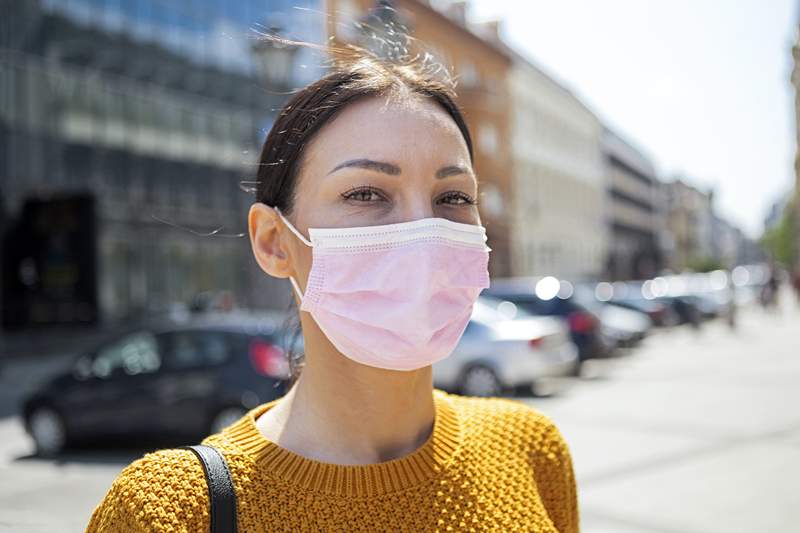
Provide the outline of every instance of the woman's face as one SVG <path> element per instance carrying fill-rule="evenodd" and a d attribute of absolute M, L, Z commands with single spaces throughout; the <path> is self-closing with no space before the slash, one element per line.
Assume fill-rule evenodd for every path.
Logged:
<path fill-rule="evenodd" d="M 406 102 L 390 103 L 383 99 L 371 98 L 347 106 L 334 120 L 322 128 L 306 151 L 297 181 L 293 222 L 306 234 L 309 227 L 354 227 L 396 223 L 431 217 L 439 217 L 470 224 L 480 224 L 476 204 L 477 184 L 470 162 L 466 143 L 452 118 L 434 102 L 418 99 Z"/>
<path fill-rule="evenodd" d="M 308 228 L 326 228 L 382 225 L 436 217 L 469 224 L 481 224 L 477 207 L 477 183 L 463 136 L 451 117 L 435 102 L 419 98 L 403 102 L 395 102 L 377 98 L 370 98 L 349 105 L 332 121 L 323 127 L 306 150 L 296 186 L 294 205 L 290 219 L 297 229 L 308 237 Z M 311 251 L 292 236 L 291 253 L 295 273 L 304 281 L 311 265 Z"/>

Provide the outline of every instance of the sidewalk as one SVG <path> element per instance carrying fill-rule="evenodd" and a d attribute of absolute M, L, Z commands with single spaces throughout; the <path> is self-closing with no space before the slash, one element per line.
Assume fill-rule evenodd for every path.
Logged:
<path fill-rule="evenodd" d="M 699 333 L 686 328 L 661 334 L 649 339 L 638 353 L 612 362 L 598 379 L 581 382 L 563 397 L 530 401 L 555 420 L 571 447 L 578 482 L 583 532 L 590 533 L 714 533 L 799 531 L 800 517 L 800 351 L 797 337 L 800 332 L 800 313 L 793 301 L 781 314 L 770 314 L 756 308 L 742 311 L 738 329 L 733 331 L 722 321 L 706 324 Z"/>

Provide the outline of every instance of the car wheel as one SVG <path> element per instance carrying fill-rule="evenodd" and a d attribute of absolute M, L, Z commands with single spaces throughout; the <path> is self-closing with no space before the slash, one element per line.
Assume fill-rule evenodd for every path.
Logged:
<path fill-rule="evenodd" d="M 66 429 L 63 418 L 60 414 L 50 407 L 41 406 L 34 409 L 30 414 L 28 418 L 28 424 L 30 433 L 34 441 L 36 448 L 36 452 L 39 456 L 46 457 L 51 457 L 58 454 L 64 449 L 67 440 Z"/>
<path fill-rule="evenodd" d="M 585 361 L 580 359 L 581 358 L 576 358 L 574 365 L 571 369 L 569 375 L 573 377 L 581 377 Z"/>
<path fill-rule="evenodd" d="M 246 410 L 241 407 L 232 406 L 224 408 L 217 413 L 213 418 L 210 427 L 210 433 L 219 433 L 226 427 L 237 421 L 246 414 Z"/>
<path fill-rule="evenodd" d="M 462 380 L 461 389 L 462 394 L 469 396 L 489 397 L 494 396 L 498 396 L 503 392 L 503 387 L 499 379 L 493 370 L 484 366 L 472 366 L 465 373 Z"/>

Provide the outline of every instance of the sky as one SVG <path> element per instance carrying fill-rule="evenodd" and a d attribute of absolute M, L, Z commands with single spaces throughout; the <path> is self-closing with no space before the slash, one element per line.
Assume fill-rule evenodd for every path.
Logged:
<path fill-rule="evenodd" d="M 794 0 L 602 0 L 472 0 L 469 17 L 475 21 L 501 18 L 503 39 L 577 94 L 604 122 L 651 157 L 663 179 L 681 175 L 697 187 L 715 188 L 718 213 L 755 237 L 761 234 L 768 209 L 780 196 L 788 194 L 794 182 L 793 162 L 795 150 L 794 93 L 789 80 L 792 66 L 791 47 L 796 35 L 797 7 Z"/>

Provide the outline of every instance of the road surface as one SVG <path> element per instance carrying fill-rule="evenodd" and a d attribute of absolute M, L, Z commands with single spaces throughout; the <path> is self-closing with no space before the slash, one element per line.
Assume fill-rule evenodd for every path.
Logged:
<path fill-rule="evenodd" d="M 800 531 L 800 313 L 793 307 L 773 316 L 757 309 L 743 312 L 736 332 L 722 322 L 708 324 L 699 332 L 684 328 L 656 333 L 633 353 L 589 370 L 593 377 L 578 380 L 561 396 L 545 399 L 522 399 L 554 418 L 571 447 L 578 481 L 583 533 L 684 533 L 785 532 Z M 1 400 L 4 404 L 0 419 L 0 530 L 19 533 L 82 532 L 95 505 L 99 502 L 120 470 L 149 449 L 73 450 L 55 461 L 33 458 L 31 444 L 9 405 L 22 376 L 30 376 L 31 367 L 6 368 L 0 380 Z M 51 370 L 60 366 L 50 360 L 45 366 Z"/>

